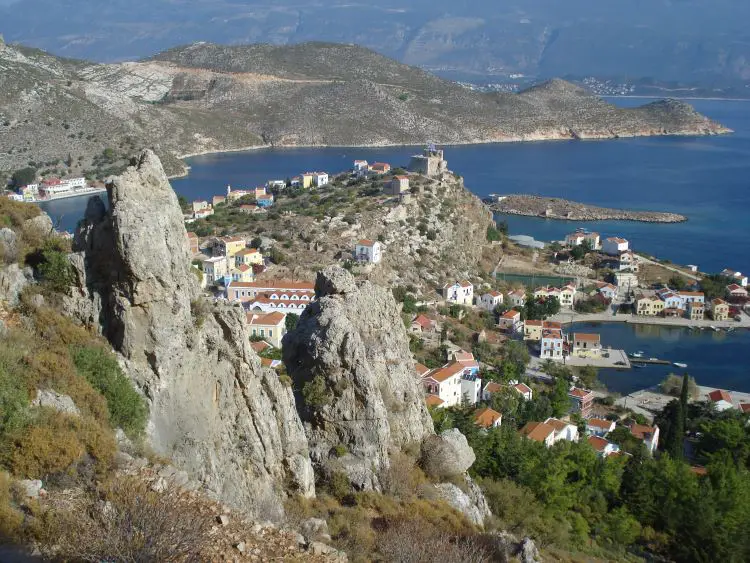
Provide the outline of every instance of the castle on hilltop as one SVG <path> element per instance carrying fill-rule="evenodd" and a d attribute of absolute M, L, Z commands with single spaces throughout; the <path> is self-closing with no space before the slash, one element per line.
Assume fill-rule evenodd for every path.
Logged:
<path fill-rule="evenodd" d="M 423 150 L 423 154 L 411 156 L 409 167 L 409 171 L 430 177 L 437 176 L 448 171 L 447 161 L 443 159 L 444 153 L 442 149 L 437 149 L 432 143 L 428 147 Z"/>

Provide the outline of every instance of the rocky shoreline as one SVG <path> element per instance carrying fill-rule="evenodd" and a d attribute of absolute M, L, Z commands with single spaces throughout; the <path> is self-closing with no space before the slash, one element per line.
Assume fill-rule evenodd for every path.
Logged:
<path fill-rule="evenodd" d="M 687 217 L 679 214 L 666 212 L 614 209 L 599 207 L 557 198 L 528 195 L 510 195 L 484 201 L 494 213 L 539 217 L 559 220 L 580 221 L 591 221 L 610 220 L 633 221 L 655 223 L 677 223 L 687 221 Z"/>

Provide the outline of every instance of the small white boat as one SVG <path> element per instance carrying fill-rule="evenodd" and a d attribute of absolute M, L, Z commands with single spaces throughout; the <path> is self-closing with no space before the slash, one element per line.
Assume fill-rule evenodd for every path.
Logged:
<path fill-rule="evenodd" d="M 636 358 L 642 358 L 643 356 L 643 352 L 638 351 L 640 352 L 635 352 L 630 354 L 631 357 Z"/>
<path fill-rule="evenodd" d="M 652 358 L 649 358 L 649 361 L 655 362 L 659 361 L 659 359 L 654 357 L 650 357 Z"/>
<path fill-rule="evenodd" d="M 687 368 L 687 364 L 685 363 L 678 362 L 674 362 L 673 365 L 680 368 Z"/>

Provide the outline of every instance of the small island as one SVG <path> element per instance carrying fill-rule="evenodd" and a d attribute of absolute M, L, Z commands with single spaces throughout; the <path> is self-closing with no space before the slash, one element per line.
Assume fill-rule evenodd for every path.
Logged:
<path fill-rule="evenodd" d="M 497 196 L 493 195 L 484 201 L 493 212 L 507 214 L 540 217 L 551 219 L 578 221 L 587 221 L 610 220 L 633 221 L 656 223 L 677 223 L 687 221 L 687 217 L 675 213 L 651 211 L 613 209 L 594 206 L 558 198 L 546 197 L 531 195 L 517 195 Z"/>

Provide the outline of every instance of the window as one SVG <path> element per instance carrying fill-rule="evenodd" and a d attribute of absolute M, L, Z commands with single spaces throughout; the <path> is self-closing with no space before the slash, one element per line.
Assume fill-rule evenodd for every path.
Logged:
<path fill-rule="evenodd" d="M 269 337 L 273 337 L 273 329 L 269 329 L 268 337 L 269 335 Z"/>

